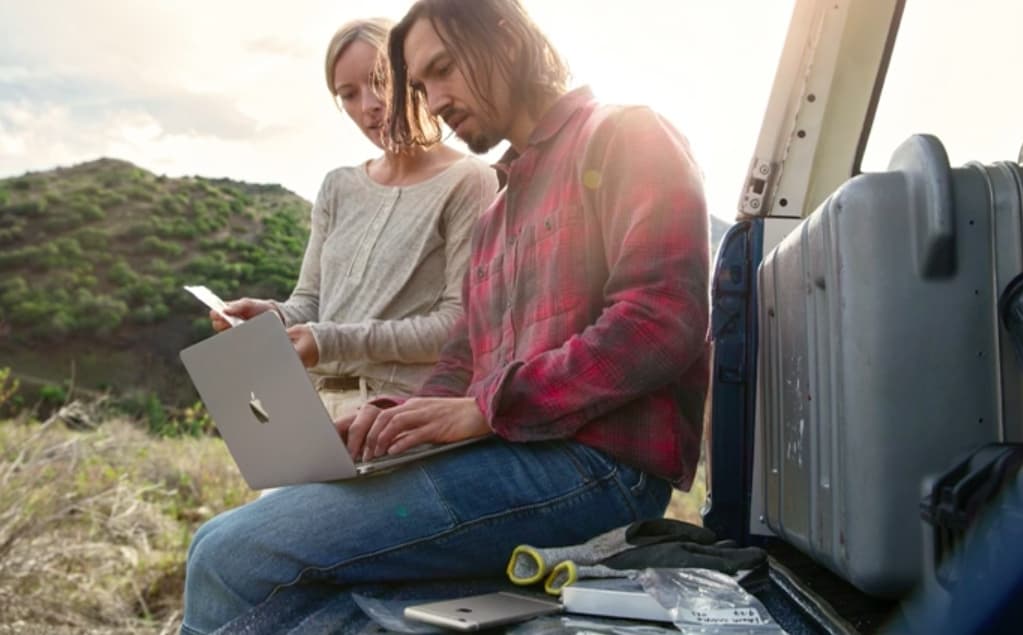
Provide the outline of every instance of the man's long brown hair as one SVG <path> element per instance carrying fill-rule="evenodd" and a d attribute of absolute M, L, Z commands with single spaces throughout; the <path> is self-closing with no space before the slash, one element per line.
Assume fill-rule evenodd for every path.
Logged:
<path fill-rule="evenodd" d="M 490 98 L 492 77 L 497 73 L 507 82 L 516 105 L 526 107 L 531 116 L 539 118 L 541 108 L 565 91 L 569 75 L 568 68 L 558 53 L 525 11 L 518 0 L 418 0 L 399 23 L 391 31 L 388 42 L 389 63 L 391 72 L 391 98 L 389 102 L 389 135 L 398 143 L 404 145 L 429 145 L 439 140 L 439 130 L 435 124 L 423 118 L 425 93 L 410 86 L 405 58 L 405 39 L 412 25 L 420 18 L 428 19 L 466 79 L 470 90 L 491 115 L 496 114 L 496 106 Z"/>

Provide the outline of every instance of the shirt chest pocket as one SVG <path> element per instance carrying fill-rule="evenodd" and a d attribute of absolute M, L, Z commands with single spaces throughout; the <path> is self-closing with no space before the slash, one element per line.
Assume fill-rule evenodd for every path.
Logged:
<path fill-rule="evenodd" d="M 500 346 L 502 337 L 501 327 L 509 302 L 503 272 L 505 254 L 497 253 L 491 260 L 472 263 L 469 275 L 470 296 L 467 311 L 468 326 L 474 354 L 477 358 L 477 364 L 481 361 L 480 357 L 492 352 Z"/>
<path fill-rule="evenodd" d="M 599 244 L 591 246 L 581 206 L 572 206 L 540 215 L 523 228 L 516 246 L 516 262 L 515 297 L 524 309 L 523 318 L 526 324 L 536 323 L 575 309 L 586 302 L 590 287 L 586 274 L 586 250 L 595 247 L 599 248 Z"/>

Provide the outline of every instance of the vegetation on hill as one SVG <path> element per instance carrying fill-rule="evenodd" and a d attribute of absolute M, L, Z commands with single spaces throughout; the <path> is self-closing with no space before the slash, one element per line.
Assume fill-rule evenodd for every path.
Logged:
<path fill-rule="evenodd" d="M 181 289 L 184 284 L 205 284 L 223 297 L 287 297 L 296 279 L 308 232 L 308 202 L 280 187 L 194 177 L 177 179 L 158 176 L 123 161 L 103 159 L 75 166 L 0 180 L 0 360 L 26 380 L 59 383 L 77 369 L 78 386 L 128 395 L 135 393 L 141 404 L 150 393 L 177 407 L 192 402 L 195 396 L 177 358 L 178 350 L 211 333 L 203 307 Z"/>

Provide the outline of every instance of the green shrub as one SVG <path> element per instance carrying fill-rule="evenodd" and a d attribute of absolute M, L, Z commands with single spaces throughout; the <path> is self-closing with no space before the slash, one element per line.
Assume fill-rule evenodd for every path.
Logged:
<path fill-rule="evenodd" d="M 18 223 L 9 227 L 0 229 L 0 245 L 12 244 L 17 242 L 22 236 L 24 232 L 24 223 Z"/>
<path fill-rule="evenodd" d="M 71 290 L 77 290 L 80 286 L 79 277 L 75 272 L 61 272 L 57 275 L 51 277 L 46 287 L 46 295 L 51 303 L 58 306 L 67 305 L 72 304 L 72 299 Z"/>
<path fill-rule="evenodd" d="M 153 255 L 173 257 L 180 256 L 184 251 L 184 247 L 179 244 L 165 241 L 155 236 L 148 236 L 141 242 L 141 251 L 148 255 Z"/>
<path fill-rule="evenodd" d="M 143 305 L 139 306 L 133 310 L 130 317 L 131 321 L 140 324 L 149 324 L 159 322 L 166 319 L 169 316 L 170 312 L 167 306 L 161 302 Z"/>
<path fill-rule="evenodd" d="M 212 185 L 200 177 L 195 182 L 193 186 L 193 192 L 197 194 L 212 196 L 218 196 L 222 193 L 218 188 Z"/>
<path fill-rule="evenodd" d="M 137 240 L 152 235 L 156 232 L 155 224 L 149 220 L 144 220 L 131 223 L 119 234 L 118 238 L 126 240 Z"/>
<path fill-rule="evenodd" d="M 80 244 L 76 238 L 67 236 L 56 239 L 53 243 L 61 254 L 65 262 L 71 262 L 83 259 L 84 253 Z"/>
<path fill-rule="evenodd" d="M 18 391 L 20 387 L 20 381 L 16 378 L 12 377 L 10 368 L 5 367 L 0 369 L 0 409 L 4 408 L 12 399 Z"/>
<path fill-rule="evenodd" d="M 184 214 L 186 210 L 186 208 L 177 197 L 169 195 L 164 195 L 159 200 L 160 209 L 169 216 L 178 216 Z"/>
<path fill-rule="evenodd" d="M 11 276 L 0 279 L 0 307 L 11 307 L 18 304 L 26 299 L 30 293 L 27 281 L 21 276 Z"/>
<path fill-rule="evenodd" d="M 75 312 L 74 321 L 76 330 L 101 335 L 108 335 L 118 328 L 128 313 L 128 306 L 122 301 L 103 294 L 94 294 L 85 289 L 78 289 L 74 308 Z"/>
<path fill-rule="evenodd" d="M 138 275 L 130 265 L 123 259 L 119 259 L 110 269 L 108 273 L 108 277 L 112 282 L 121 287 L 125 287 L 136 283 L 138 279 Z"/>
<path fill-rule="evenodd" d="M 136 184 L 129 187 L 126 192 L 129 199 L 139 202 L 146 203 L 151 203 L 155 201 L 155 196 L 151 188 L 142 184 Z"/>
<path fill-rule="evenodd" d="M 223 226 L 214 219 L 209 217 L 205 217 L 195 220 L 195 226 L 199 234 L 206 235 L 214 233 Z"/>
<path fill-rule="evenodd" d="M 197 318 L 192 321 L 192 336 L 195 342 L 196 341 L 207 338 L 213 335 L 214 332 L 212 326 L 208 317 L 200 317 L 202 318 Z M 190 302 L 189 304 L 195 304 Z"/>
<path fill-rule="evenodd" d="M 84 223 L 84 219 L 80 213 L 73 211 L 66 211 L 66 212 L 49 216 L 44 223 L 44 227 L 50 232 L 62 232 L 80 227 Z"/>
<path fill-rule="evenodd" d="M 27 178 L 19 178 L 11 181 L 11 185 L 15 190 L 24 191 L 29 191 L 32 187 L 32 181 Z"/>
<path fill-rule="evenodd" d="M 89 250 L 101 250 L 107 248 L 109 241 L 107 234 L 103 231 L 92 227 L 87 227 L 79 230 L 75 235 L 78 241 L 83 248 Z"/>
<path fill-rule="evenodd" d="M 172 270 L 168 263 L 164 259 L 156 257 L 158 258 L 153 258 L 147 261 L 145 266 L 147 272 L 159 276 L 164 276 L 172 272 Z"/>
<path fill-rule="evenodd" d="M 27 326 L 36 325 L 46 320 L 52 307 L 44 301 L 34 300 L 24 300 L 10 307 L 9 320 L 16 325 Z"/>
<path fill-rule="evenodd" d="M 146 305 L 158 303 L 162 300 L 161 293 L 157 286 L 159 281 L 151 277 L 136 275 L 135 279 L 118 291 L 118 296 L 126 301 L 129 305 L 134 306 Z"/>
<path fill-rule="evenodd" d="M 82 219 L 86 221 L 99 221 L 106 218 L 106 214 L 100 207 L 95 204 L 89 204 L 78 210 L 78 211 Z"/>
<path fill-rule="evenodd" d="M 115 253 L 105 250 L 94 252 L 92 256 L 92 261 L 97 265 L 111 265 L 116 259 Z"/>
<path fill-rule="evenodd" d="M 215 217 L 222 220 L 226 220 L 230 216 L 231 212 L 230 204 L 224 199 L 217 198 L 207 202 L 207 210 Z"/>
<path fill-rule="evenodd" d="M 108 210 L 123 204 L 126 200 L 125 196 L 118 192 L 113 190 L 104 190 L 101 195 L 99 202 L 102 207 Z"/>
<path fill-rule="evenodd" d="M 164 407 L 158 396 L 154 393 L 149 393 L 144 405 L 144 411 L 146 420 L 150 431 L 157 434 L 161 434 L 167 424 L 167 415 Z"/>
<path fill-rule="evenodd" d="M 86 184 L 77 189 L 75 193 L 80 195 L 87 199 L 95 199 L 96 197 L 101 195 L 101 190 L 96 184 Z"/>
<path fill-rule="evenodd" d="M 17 249 L 0 251 L 0 268 L 14 267 L 33 266 L 36 264 L 36 259 L 39 249 L 31 245 Z"/>
<path fill-rule="evenodd" d="M 6 212 L 16 215 L 28 217 L 38 217 L 46 208 L 45 200 L 29 200 L 21 203 L 9 205 L 4 208 Z"/>
<path fill-rule="evenodd" d="M 186 219 L 180 218 L 176 218 L 168 222 L 166 221 L 158 221 L 155 223 L 157 235 L 162 238 L 169 238 L 189 240 L 195 238 L 199 232 L 198 228 L 191 222 Z"/>
<path fill-rule="evenodd" d="M 71 268 L 82 261 L 84 255 L 79 244 L 73 237 L 62 237 L 56 240 L 46 243 L 34 248 L 24 248 L 18 251 L 33 250 L 26 263 L 43 270 Z"/>
<path fill-rule="evenodd" d="M 39 391 L 39 397 L 41 402 L 46 406 L 57 407 L 63 405 L 67 399 L 67 392 L 65 388 L 61 386 L 52 384 L 46 384 Z"/>
<path fill-rule="evenodd" d="M 0 186 L 0 207 L 6 206 L 8 204 L 10 197 L 8 190 Z"/>
<path fill-rule="evenodd" d="M 111 188 L 115 188 L 121 185 L 125 182 L 125 174 L 120 171 L 109 171 L 101 174 L 99 178 L 100 185 L 104 188 L 108 190 Z"/>
<path fill-rule="evenodd" d="M 212 435 L 216 429 L 212 420 L 201 401 L 197 401 L 189 407 L 185 408 L 181 414 L 173 418 L 169 423 L 168 427 L 171 434 L 166 436 L 190 436 L 195 437 Z"/>
<path fill-rule="evenodd" d="M 60 307 L 53 310 L 50 314 L 46 331 L 47 338 L 52 339 L 59 339 L 71 333 L 76 329 L 77 325 L 68 307 Z"/>

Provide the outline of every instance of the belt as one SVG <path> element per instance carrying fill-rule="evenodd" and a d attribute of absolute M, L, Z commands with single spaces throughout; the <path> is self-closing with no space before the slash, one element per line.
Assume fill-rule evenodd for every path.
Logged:
<path fill-rule="evenodd" d="M 334 391 L 341 390 L 360 390 L 360 378 L 355 376 L 328 376 L 319 378 L 317 385 L 317 389 L 322 390 Z"/>

